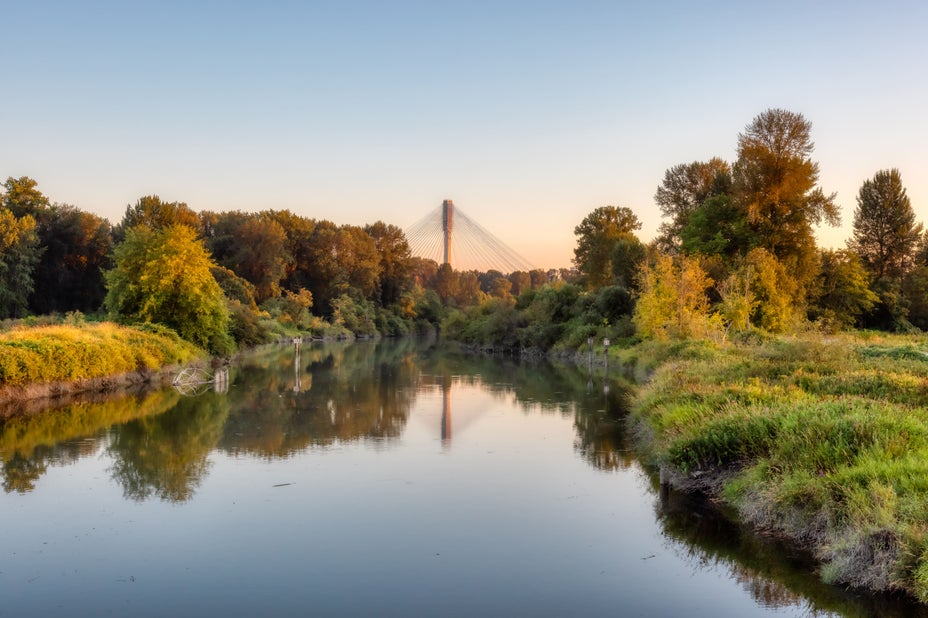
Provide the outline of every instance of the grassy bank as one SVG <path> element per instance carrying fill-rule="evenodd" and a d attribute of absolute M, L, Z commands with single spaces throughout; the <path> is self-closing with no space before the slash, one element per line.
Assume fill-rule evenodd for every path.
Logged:
<path fill-rule="evenodd" d="M 745 345 L 719 347 L 705 342 L 666 344 L 650 342 L 624 352 L 625 360 L 653 373 L 638 397 L 632 417 L 654 460 L 677 486 L 704 490 L 736 508 L 744 520 L 810 547 L 820 562 L 823 580 L 876 590 L 903 590 L 928 603 L 928 341 L 923 337 L 883 337 L 859 335 L 836 338 L 780 339 Z"/>
<path fill-rule="evenodd" d="M 44 385 L 82 382 L 137 372 L 153 372 L 170 365 L 188 362 L 205 354 L 202 350 L 181 339 L 170 330 L 158 327 L 127 327 L 109 323 L 87 323 L 76 325 L 63 324 L 32 327 L 19 327 L 0 333 L 0 399 L 26 395 L 25 389 L 37 389 Z"/>

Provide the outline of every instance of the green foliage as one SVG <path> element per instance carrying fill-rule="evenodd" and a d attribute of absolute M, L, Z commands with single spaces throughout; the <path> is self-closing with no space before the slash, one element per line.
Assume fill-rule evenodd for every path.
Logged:
<path fill-rule="evenodd" d="M 854 233 L 848 247 L 858 254 L 876 279 L 887 277 L 897 279 L 903 275 L 911 263 L 913 254 L 922 232 L 922 225 L 916 223 L 915 214 L 897 169 L 879 170 L 873 178 L 865 181 L 859 190 L 853 224 Z"/>
<path fill-rule="evenodd" d="M 33 290 L 33 272 L 40 259 L 41 250 L 35 229 L 36 225 L 32 216 L 27 214 L 18 219 L 12 211 L 4 207 L 0 209 L 0 319 L 24 316 L 28 308 L 28 298 Z"/>
<path fill-rule="evenodd" d="M 636 215 L 627 207 L 605 206 L 596 209 L 585 217 L 581 223 L 573 230 L 577 240 L 577 245 L 574 250 L 574 262 L 580 272 L 585 276 L 588 288 L 597 288 L 612 283 L 614 269 L 612 260 L 617 241 L 624 239 L 634 238 L 634 230 L 641 229 L 641 224 Z"/>
<path fill-rule="evenodd" d="M 907 317 L 908 321 L 916 327 L 922 330 L 928 330 L 928 266 L 918 266 L 907 273 L 903 285 L 903 292 L 905 297 L 909 302 Z"/>
<path fill-rule="evenodd" d="M 195 230 L 185 225 L 174 225 L 157 231 L 144 226 L 127 230 L 125 241 L 115 249 L 115 268 L 106 274 L 108 289 L 105 306 L 113 314 L 131 321 L 160 323 L 174 329 L 184 338 L 215 352 L 226 353 L 232 346 L 227 334 L 228 316 L 224 295 L 209 270 L 214 266 L 201 241 L 197 240 Z"/>
<path fill-rule="evenodd" d="M 197 230 L 201 228 L 200 220 L 196 213 L 183 202 L 165 202 L 157 195 L 143 196 L 133 205 L 127 206 L 124 217 L 114 230 L 114 236 L 117 242 L 123 242 L 129 229 L 142 225 L 152 229 L 157 230 L 177 225 L 185 225 Z"/>
<path fill-rule="evenodd" d="M 236 299 L 230 299 L 227 306 L 230 318 L 229 327 L 229 333 L 240 349 L 271 342 L 272 338 L 271 330 L 261 319 L 258 313 L 250 306 L 244 304 Z"/>
<path fill-rule="evenodd" d="M 357 335 L 373 335 L 377 333 L 375 322 L 375 309 L 372 303 L 363 299 L 356 299 L 347 293 L 333 300 L 333 324 L 340 326 Z"/>
<path fill-rule="evenodd" d="M 196 347 L 182 340 L 171 330 L 157 328 L 141 329 L 118 326 L 111 323 L 97 323 L 78 326 L 59 325 L 16 329 L 0 334 L 0 386 L 25 386 L 32 383 L 46 383 L 104 377 L 146 369 L 158 369 L 166 365 L 187 362 L 203 354 Z"/>
<path fill-rule="evenodd" d="M 928 359 L 923 338 L 882 339 L 874 335 L 865 346 L 849 338 L 771 340 L 759 346 L 727 346 L 705 354 L 689 354 L 677 348 L 663 353 L 651 380 L 639 394 L 633 416 L 650 429 L 640 434 L 649 437 L 660 461 L 683 472 L 689 483 L 707 488 L 734 505 L 747 520 L 809 544 L 823 563 L 823 573 L 835 582 L 888 590 L 898 588 L 928 599 L 924 573 L 928 571 L 924 524 L 928 507 L 928 419 L 921 412 L 928 404 L 923 382 L 928 378 Z M 886 550 L 876 556 L 871 549 L 876 538 Z"/>
<path fill-rule="evenodd" d="M 744 254 L 759 243 L 750 225 L 744 210 L 738 207 L 729 195 L 718 195 L 707 199 L 702 205 L 691 212 L 685 225 L 679 233 L 683 251 L 690 254 L 719 255 L 731 258 Z"/>
<path fill-rule="evenodd" d="M 663 251 L 674 252 L 681 245 L 683 229 L 688 226 L 691 215 L 703 206 L 704 202 L 711 197 L 729 193 L 731 188 L 731 170 L 728 163 L 717 157 L 705 162 L 696 161 L 688 164 L 680 164 L 667 170 L 654 198 L 664 217 L 670 218 L 669 222 L 662 223 L 659 231 L 658 244 Z"/>
<path fill-rule="evenodd" d="M 854 325 L 862 315 L 871 310 L 878 298 L 869 288 L 869 278 L 865 269 L 859 258 L 850 251 L 840 250 L 838 251 L 822 251 L 820 255 L 820 268 L 818 278 L 810 293 L 812 304 L 809 313 L 811 319 L 819 321 L 828 328 L 846 328 Z"/>

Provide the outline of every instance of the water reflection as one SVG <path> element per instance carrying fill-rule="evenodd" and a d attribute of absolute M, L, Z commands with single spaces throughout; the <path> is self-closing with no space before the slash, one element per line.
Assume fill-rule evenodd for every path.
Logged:
<path fill-rule="evenodd" d="M 188 398 L 169 388 L 129 397 L 77 400 L 49 411 L 7 418 L 0 426 L 0 459 L 5 493 L 25 493 L 41 490 L 41 480 L 53 467 L 104 455 L 110 460 L 108 471 L 127 499 L 184 503 L 193 499 L 211 471 L 211 454 L 217 451 L 234 459 L 286 460 L 308 451 L 325 451 L 337 444 L 363 444 L 373 449 L 391 449 L 400 442 L 418 398 L 435 407 L 430 430 L 446 451 L 468 446 L 468 424 L 477 413 L 455 395 L 474 388 L 513 405 L 527 415 L 558 415 L 574 425 L 573 450 L 595 469 L 611 473 L 637 467 L 625 422 L 633 387 L 620 377 L 585 367 L 559 366 L 469 355 L 450 347 L 405 340 L 362 343 L 268 347 L 246 355 L 230 369 L 227 392 L 210 391 Z M 707 564 L 727 572 L 764 608 L 797 608 L 811 615 L 835 612 L 850 616 L 880 616 L 927 615 L 923 609 L 897 600 L 855 595 L 817 582 L 806 557 L 735 526 L 692 496 L 658 492 L 657 480 L 651 478 L 656 518 L 671 550 L 698 569 Z"/>
<path fill-rule="evenodd" d="M 914 604 L 909 600 L 888 595 L 869 595 L 823 584 L 819 579 L 810 575 L 815 569 L 814 561 L 806 553 L 738 525 L 700 497 L 673 491 L 657 492 L 658 479 L 651 477 L 652 486 L 660 496 L 656 503 L 655 512 L 664 534 L 683 558 L 700 568 L 710 565 L 726 570 L 761 606 L 778 609 L 799 607 L 807 615 L 817 616 L 839 614 L 843 616 L 893 618 L 928 616 L 928 608 Z"/>
<path fill-rule="evenodd" d="M 207 393 L 196 398 L 183 398 L 170 410 L 160 415 L 133 420 L 114 429 L 107 452 L 113 458 L 112 475 L 122 488 L 127 499 L 142 500 L 154 496 L 166 501 L 177 502 L 188 500 L 209 470 L 208 455 L 216 448 L 228 415 L 228 400 L 220 394 Z"/>

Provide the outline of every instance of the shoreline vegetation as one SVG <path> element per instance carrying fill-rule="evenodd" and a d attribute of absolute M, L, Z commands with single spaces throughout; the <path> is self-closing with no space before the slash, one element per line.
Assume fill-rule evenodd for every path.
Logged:
<path fill-rule="evenodd" d="M 140 384 L 166 380 L 180 366 L 196 361 L 204 362 L 209 358 L 202 349 L 182 339 L 171 330 L 160 326 L 144 325 L 135 327 L 123 326 L 108 322 L 15 327 L 0 333 L 0 414 L 11 405 L 31 400 L 52 398 L 75 393 L 115 391 Z"/>
<path fill-rule="evenodd" d="M 678 490 L 703 493 L 710 499 L 735 509 L 741 521 L 810 551 L 819 563 L 818 573 L 823 581 L 882 593 L 901 592 L 928 603 L 928 354 L 925 336 L 898 336 L 863 332 L 830 337 L 814 336 L 772 338 L 747 343 L 718 345 L 707 341 L 647 342 L 615 352 L 616 360 L 639 377 L 648 376 L 635 397 L 630 418 L 644 461 L 660 471 L 661 480 Z"/>

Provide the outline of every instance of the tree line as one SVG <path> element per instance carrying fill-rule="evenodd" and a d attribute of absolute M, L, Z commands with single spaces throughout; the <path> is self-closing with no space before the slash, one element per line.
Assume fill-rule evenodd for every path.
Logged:
<path fill-rule="evenodd" d="M 841 221 L 834 197 L 819 186 L 819 164 L 812 159 L 811 123 L 798 113 L 771 108 L 754 118 L 738 136 L 737 158 L 732 164 L 718 157 L 676 165 L 666 171 L 654 198 L 664 218 L 657 238 L 646 246 L 634 234 L 641 224 L 630 208 L 609 206 L 596 209 L 576 227 L 575 263 L 587 288 L 618 284 L 631 290 L 637 299 L 632 318 L 641 336 L 716 336 L 758 329 L 770 332 L 788 332 L 813 326 L 827 330 L 861 327 L 900 331 L 928 327 L 928 236 L 916 218 L 898 169 L 881 169 L 860 185 L 853 221 L 853 235 L 842 249 L 824 249 L 817 247 L 813 226 L 823 223 L 836 225 Z"/>
<path fill-rule="evenodd" d="M 413 257 L 402 229 L 381 221 L 365 226 L 341 225 L 284 211 L 195 212 L 185 204 L 147 195 L 128 207 L 118 225 L 69 205 L 51 204 L 30 177 L 8 178 L 0 196 L 0 319 L 76 311 L 101 313 L 121 320 L 164 324 L 201 346 L 219 353 L 266 340 L 288 328 L 311 333 L 400 334 L 438 325 L 450 336 L 472 343 L 547 349 L 558 346 L 574 349 L 593 337 L 653 336 L 658 337 L 725 336 L 757 329 L 770 332 L 858 327 L 898 330 L 928 328 L 928 237 L 915 215 L 898 169 L 879 170 L 859 187 L 851 237 L 843 249 L 818 248 L 813 226 L 840 223 L 835 197 L 819 187 L 819 164 L 812 159 L 811 123 L 798 113 L 772 108 L 755 117 L 737 137 L 737 159 L 732 163 L 717 157 L 668 168 L 654 195 L 664 219 L 656 239 L 646 244 L 636 236 L 642 225 L 631 208 L 607 205 L 593 210 L 575 227 L 574 269 L 505 273 L 455 270 L 449 265 Z"/>
<path fill-rule="evenodd" d="M 509 298 L 571 272 L 457 272 L 449 266 L 412 256 L 402 228 L 380 221 L 364 226 L 342 225 L 297 215 L 289 211 L 232 212 L 196 212 L 183 202 L 167 202 L 152 194 L 128 206 L 120 222 L 114 225 L 102 218 L 69 205 L 51 204 L 31 177 L 9 178 L 0 195 L 0 319 L 73 312 L 96 314 L 129 322 L 154 322 L 175 329 L 182 337 L 220 354 L 237 347 L 262 342 L 287 329 L 326 334 L 401 334 L 438 324 L 448 306 L 478 305 L 488 298 Z"/>

